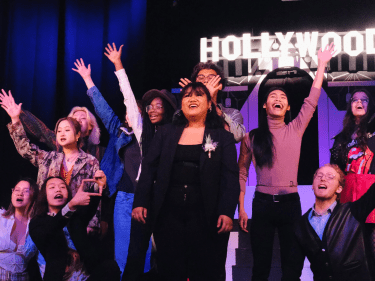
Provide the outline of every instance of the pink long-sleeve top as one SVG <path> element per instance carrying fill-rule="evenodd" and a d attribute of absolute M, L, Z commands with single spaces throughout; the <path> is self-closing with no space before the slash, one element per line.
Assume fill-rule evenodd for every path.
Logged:
<path fill-rule="evenodd" d="M 283 118 L 278 119 L 272 118 L 268 116 L 268 123 L 270 131 L 273 135 L 274 153 L 273 166 L 270 168 L 266 166 L 260 167 L 256 165 L 255 158 L 252 153 L 251 142 L 248 132 L 244 137 L 241 144 L 241 151 L 239 160 L 240 176 L 240 181 L 241 191 L 245 192 L 248 171 L 252 160 L 256 170 L 257 180 L 257 185 L 256 190 L 260 192 L 271 194 L 285 194 L 293 192 L 297 192 L 297 175 L 300 156 L 302 137 L 312 117 L 317 105 L 321 90 L 312 86 L 309 96 L 305 99 L 301 109 L 298 115 L 293 121 L 286 125 Z"/>

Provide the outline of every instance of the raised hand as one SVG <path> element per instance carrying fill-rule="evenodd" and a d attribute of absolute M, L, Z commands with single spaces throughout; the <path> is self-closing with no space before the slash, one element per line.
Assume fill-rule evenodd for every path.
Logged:
<path fill-rule="evenodd" d="M 102 190 L 103 190 L 106 184 L 106 180 L 107 181 L 105 173 L 101 170 L 97 170 L 95 173 L 94 178 L 99 187 L 100 190 L 100 194 L 102 194 Z"/>
<path fill-rule="evenodd" d="M 88 67 L 86 67 L 82 58 L 79 60 L 78 58 L 74 64 L 76 66 L 76 70 L 75 68 L 72 68 L 72 70 L 80 74 L 83 79 L 88 78 L 86 77 L 91 77 L 91 66 L 89 63 Z"/>
<path fill-rule="evenodd" d="M 335 47 L 333 41 L 331 44 L 326 46 L 318 51 L 318 60 L 319 64 L 327 64 L 336 52 Z"/>
<path fill-rule="evenodd" d="M 220 83 L 221 77 L 218 75 L 216 76 L 205 84 L 205 85 L 209 91 L 211 96 L 212 101 L 216 104 L 218 91 L 222 89 L 222 84 Z"/>
<path fill-rule="evenodd" d="M 113 44 L 111 46 L 108 42 L 107 47 L 105 47 L 106 52 L 104 53 L 111 62 L 115 64 L 117 63 L 121 63 L 121 57 L 123 45 L 120 46 L 118 50 L 117 49 L 115 43 L 111 43 Z"/>
<path fill-rule="evenodd" d="M 2 108 L 6 111 L 12 120 L 12 122 L 13 124 L 19 121 L 19 116 L 21 112 L 21 109 L 22 103 L 21 103 L 17 105 L 15 102 L 10 90 L 9 89 L 8 96 L 4 89 L 2 89 L 2 91 L 0 94 L 0 104 Z"/>
<path fill-rule="evenodd" d="M 192 82 L 188 79 L 186 78 L 181 78 L 179 84 L 182 88 L 183 88 L 190 83 Z"/>
<path fill-rule="evenodd" d="M 92 179 L 83 179 L 81 184 L 77 191 L 77 192 L 74 197 L 70 200 L 69 205 L 68 205 L 71 210 L 75 210 L 80 206 L 85 206 L 89 205 L 91 198 L 91 196 L 101 196 L 101 193 L 95 193 L 85 192 L 84 190 L 84 186 L 85 182 L 96 182 L 96 180 Z"/>

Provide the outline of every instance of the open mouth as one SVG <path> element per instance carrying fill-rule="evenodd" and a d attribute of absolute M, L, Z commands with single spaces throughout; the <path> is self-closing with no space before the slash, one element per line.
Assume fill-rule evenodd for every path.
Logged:
<path fill-rule="evenodd" d="M 189 104 L 189 108 L 197 108 L 199 106 L 195 104 L 191 104 L 190 106 Z"/>
<path fill-rule="evenodd" d="M 62 194 L 59 194 L 55 195 L 54 199 L 62 199 L 63 198 Z"/>
<path fill-rule="evenodd" d="M 363 109 L 363 107 L 362 106 L 358 106 L 357 109 Z"/>
<path fill-rule="evenodd" d="M 23 202 L 23 199 L 21 198 L 17 198 L 16 201 L 19 202 Z"/>
<path fill-rule="evenodd" d="M 66 141 L 66 138 L 61 138 L 60 141 L 62 142 Z"/>
<path fill-rule="evenodd" d="M 282 105 L 280 104 L 274 104 L 273 107 L 275 108 L 282 109 Z"/>
<path fill-rule="evenodd" d="M 318 186 L 318 189 L 327 189 L 327 186 L 323 184 L 322 184 Z"/>

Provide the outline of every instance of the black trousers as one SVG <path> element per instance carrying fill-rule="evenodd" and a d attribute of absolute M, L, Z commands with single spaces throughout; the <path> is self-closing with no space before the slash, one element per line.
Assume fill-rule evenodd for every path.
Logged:
<path fill-rule="evenodd" d="M 272 260 L 273 244 L 275 232 L 277 228 L 280 243 L 281 261 L 282 272 L 285 272 L 286 263 L 293 240 L 293 225 L 295 221 L 301 217 L 301 206 L 298 193 L 275 196 L 258 192 L 255 192 L 252 208 L 252 218 L 250 234 L 251 243 L 254 263 L 253 270 L 252 281 L 263 281 L 268 279 L 271 267 Z"/>

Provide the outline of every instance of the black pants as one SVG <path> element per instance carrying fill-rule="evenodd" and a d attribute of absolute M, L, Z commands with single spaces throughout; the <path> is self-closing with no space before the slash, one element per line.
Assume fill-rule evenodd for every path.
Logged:
<path fill-rule="evenodd" d="M 158 266 L 159 280 L 168 281 L 186 281 L 188 277 L 190 281 L 219 281 L 219 274 L 225 273 L 225 258 L 221 268 L 220 266 L 218 253 L 222 248 L 223 244 L 227 245 L 227 235 L 218 235 L 216 225 L 217 217 L 209 221 L 205 215 L 202 199 L 200 195 L 199 187 L 183 185 L 185 186 L 172 186 L 166 196 L 166 198 L 155 225 L 154 236 L 157 249 L 157 262 Z"/>
<path fill-rule="evenodd" d="M 273 244 L 276 227 L 277 228 L 280 243 L 281 261 L 282 271 L 285 272 L 286 261 L 288 257 L 293 237 L 293 225 L 296 220 L 301 217 L 301 206 L 298 193 L 294 193 L 285 195 L 274 196 L 258 192 L 255 192 L 255 196 L 253 200 L 252 211 L 252 218 L 250 236 L 254 263 L 252 281 L 259 281 L 268 280 L 271 267 L 272 260 Z"/>

